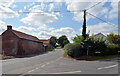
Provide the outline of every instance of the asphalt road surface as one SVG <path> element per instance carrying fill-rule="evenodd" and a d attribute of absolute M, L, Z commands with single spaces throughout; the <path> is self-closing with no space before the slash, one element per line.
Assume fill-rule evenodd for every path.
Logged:
<path fill-rule="evenodd" d="M 35 57 L 19 58 L 4 60 L 2 62 L 2 73 L 5 74 L 118 74 L 118 61 L 117 63 L 116 59 L 107 60 L 91 61 L 82 61 L 78 60 L 80 61 L 64 58 L 62 57 L 63 53 L 64 53 L 62 49 L 58 48 L 57 48 L 53 51 L 45 54 L 34 56 Z"/>

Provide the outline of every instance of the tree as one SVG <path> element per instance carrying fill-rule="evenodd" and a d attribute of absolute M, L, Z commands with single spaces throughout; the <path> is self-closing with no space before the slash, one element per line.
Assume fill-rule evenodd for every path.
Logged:
<path fill-rule="evenodd" d="M 84 41 L 86 38 L 86 10 L 84 10 L 84 19 L 83 26 L 82 35 Z"/>
<path fill-rule="evenodd" d="M 82 36 L 80 35 L 75 35 L 77 36 L 72 39 L 74 43 L 81 43 L 82 41 Z"/>
<path fill-rule="evenodd" d="M 68 45 L 69 41 L 68 39 L 65 35 L 61 35 L 63 36 L 59 37 L 58 41 L 58 45 L 59 43 L 61 47 L 64 47 L 67 43 Z"/>
<path fill-rule="evenodd" d="M 111 33 L 112 34 L 107 35 L 107 39 L 109 43 L 113 44 L 117 44 L 120 45 L 120 35 L 115 34 Z"/>
<path fill-rule="evenodd" d="M 54 48 L 57 42 L 57 38 L 54 36 L 53 35 L 50 39 L 50 43 Z"/>

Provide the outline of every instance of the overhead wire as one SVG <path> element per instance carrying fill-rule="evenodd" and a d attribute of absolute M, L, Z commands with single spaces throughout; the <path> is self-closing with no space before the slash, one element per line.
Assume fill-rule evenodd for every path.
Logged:
<path fill-rule="evenodd" d="M 112 26 L 117 28 L 120 29 L 119 27 L 114 24 L 113 24 L 102 19 L 88 12 L 85 12 L 92 16 L 102 21 L 103 22 L 108 23 L 106 24 L 112 25 Z"/>

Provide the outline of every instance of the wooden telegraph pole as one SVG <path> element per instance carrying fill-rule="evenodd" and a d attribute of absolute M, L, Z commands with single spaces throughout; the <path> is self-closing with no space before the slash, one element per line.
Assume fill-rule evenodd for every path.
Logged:
<path fill-rule="evenodd" d="M 83 26 L 82 35 L 84 41 L 86 38 L 86 10 L 84 10 L 84 19 Z"/>

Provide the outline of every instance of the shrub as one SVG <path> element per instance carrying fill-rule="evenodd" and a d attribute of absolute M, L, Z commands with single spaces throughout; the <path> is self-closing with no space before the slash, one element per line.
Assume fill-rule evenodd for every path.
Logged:
<path fill-rule="evenodd" d="M 113 33 L 109 33 L 111 34 L 107 35 L 107 38 L 105 39 L 107 39 L 109 43 L 113 44 L 117 44 L 120 45 L 120 35 L 115 34 Z"/>
<path fill-rule="evenodd" d="M 45 53 L 47 51 L 48 47 L 48 45 L 43 45 Z"/>
<path fill-rule="evenodd" d="M 65 49 L 68 55 L 69 56 L 74 58 L 79 57 L 84 55 L 83 46 L 79 43 L 74 43 L 70 44 L 70 43 L 66 45 L 65 45 L 64 49 Z"/>
<path fill-rule="evenodd" d="M 116 44 L 110 44 L 106 47 L 108 48 L 104 51 L 104 55 L 113 55 L 118 54 L 119 49 L 120 51 L 120 46 Z"/>
<path fill-rule="evenodd" d="M 106 48 L 105 40 L 104 42 L 102 39 L 98 39 L 90 38 L 82 42 L 82 44 L 84 47 L 84 49 L 86 53 L 86 55 L 88 50 L 88 55 L 92 56 L 95 55 L 99 55 L 97 54 L 96 53 L 96 52 L 100 52 L 99 56 L 100 55 L 103 55 L 103 52 Z"/>

